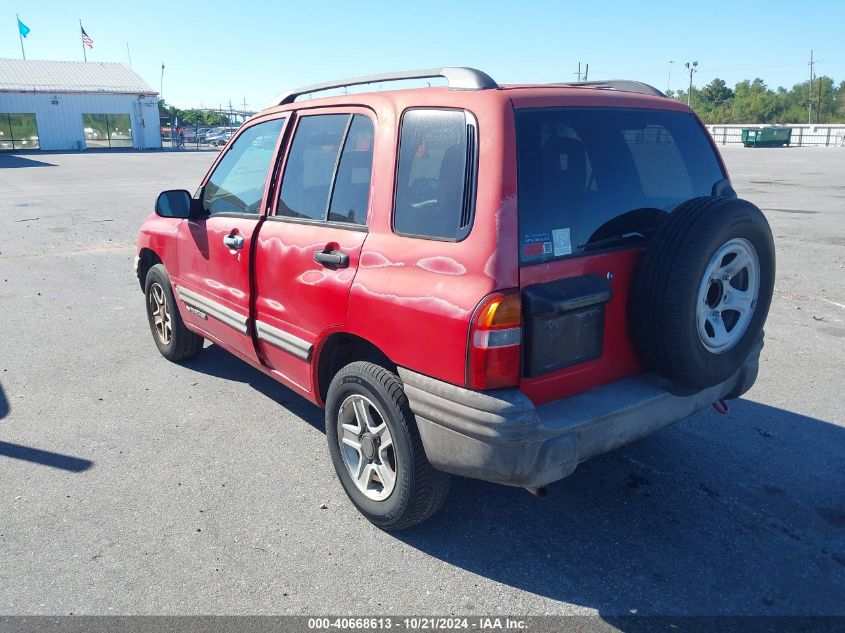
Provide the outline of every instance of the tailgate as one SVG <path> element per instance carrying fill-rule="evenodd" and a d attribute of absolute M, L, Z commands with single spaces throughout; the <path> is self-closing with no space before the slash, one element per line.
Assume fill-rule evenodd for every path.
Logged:
<path fill-rule="evenodd" d="M 522 376 L 519 388 L 536 404 L 543 404 L 642 372 L 629 333 L 628 307 L 638 263 L 652 231 L 681 203 L 696 196 L 709 196 L 726 175 L 709 138 L 698 119 L 689 111 L 615 107 L 516 108 L 520 284 L 523 312 Z"/>

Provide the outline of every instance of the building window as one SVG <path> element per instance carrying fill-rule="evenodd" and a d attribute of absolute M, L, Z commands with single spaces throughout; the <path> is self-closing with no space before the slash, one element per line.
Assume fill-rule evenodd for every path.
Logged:
<path fill-rule="evenodd" d="M 130 148 L 133 146 L 130 119 L 129 114 L 83 114 L 83 124 L 87 148 L 119 148 L 126 147 Z"/>
<path fill-rule="evenodd" d="M 39 149 L 40 145 L 35 114 L 25 113 L 0 113 L 0 149 L 5 150 L 30 149 Z"/>

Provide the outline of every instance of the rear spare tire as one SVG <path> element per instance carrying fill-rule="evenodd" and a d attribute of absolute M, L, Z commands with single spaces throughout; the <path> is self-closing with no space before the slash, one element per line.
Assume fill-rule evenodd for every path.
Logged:
<path fill-rule="evenodd" d="M 771 230 L 762 212 L 750 202 L 734 198 L 704 197 L 692 199 L 680 205 L 656 230 L 649 243 L 635 280 L 631 301 L 631 326 L 634 345 L 646 365 L 669 380 L 696 388 L 708 387 L 726 380 L 743 365 L 760 335 L 770 306 L 775 276 L 775 255 Z"/>

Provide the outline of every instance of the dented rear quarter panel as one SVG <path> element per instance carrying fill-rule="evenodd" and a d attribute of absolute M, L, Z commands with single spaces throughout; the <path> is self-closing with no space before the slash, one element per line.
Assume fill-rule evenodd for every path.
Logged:
<path fill-rule="evenodd" d="M 370 232 L 366 239 L 350 295 L 346 330 L 374 343 L 395 363 L 454 384 L 465 384 L 467 338 L 471 315 L 481 299 L 494 290 L 518 286 L 515 156 L 506 149 L 514 135 L 512 110 L 506 94 L 501 92 L 465 92 L 432 90 L 419 92 L 378 111 L 380 125 L 377 154 L 374 158 L 374 182 L 371 198 Z M 472 230 L 463 241 L 453 242 L 397 235 L 392 228 L 392 219 L 399 123 L 403 112 L 410 107 L 435 107 L 464 108 L 472 112 L 478 122 L 479 152 L 477 197 Z"/>

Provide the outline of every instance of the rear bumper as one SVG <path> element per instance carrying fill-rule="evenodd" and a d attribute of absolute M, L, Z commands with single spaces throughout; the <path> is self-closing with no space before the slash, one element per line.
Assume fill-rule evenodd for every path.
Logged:
<path fill-rule="evenodd" d="M 685 418 L 722 398 L 737 398 L 748 390 L 756 380 L 763 336 L 743 366 L 725 382 L 699 391 L 681 391 L 655 374 L 646 373 L 597 388 L 590 391 L 537 407 L 517 388 L 478 393 L 401 368 L 399 372 L 429 460 L 435 468 L 451 473 L 505 484 L 532 487 L 545 485 L 568 476 L 579 463 L 648 435 Z"/>

